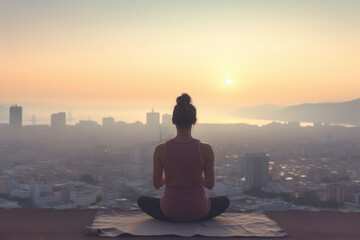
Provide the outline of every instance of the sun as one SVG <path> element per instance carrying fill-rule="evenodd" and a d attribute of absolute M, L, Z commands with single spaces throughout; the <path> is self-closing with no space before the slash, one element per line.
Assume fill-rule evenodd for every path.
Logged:
<path fill-rule="evenodd" d="M 231 85 L 232 81 L 232 80 L 228 78 L 228 79 L 225 80 L 225 84 L 227 85 Z"/>

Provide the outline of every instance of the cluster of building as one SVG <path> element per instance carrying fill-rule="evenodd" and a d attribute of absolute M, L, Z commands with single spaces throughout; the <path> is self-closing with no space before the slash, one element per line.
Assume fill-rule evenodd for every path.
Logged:
<path fill-rule="evenodd" d="M 13 197 L 13 199 L 21 199 L 28 200 L 29 206 L 33 206 L 39 208 L 47 208 L 64 209 L 82 207 L 88 207 L 103 199 L 103 193 L 101 187 L 89 185 L 82 182 L 72 182 L 72 181 L 48 183 L 41 183 L 21 184 L 14 182 L 7 182 L 3 179 L 0 179 L 0 194 L 4 194 Z"/>
<path fill-rule="evenodd" d="M 164 139 L 168 139 L 174 135 L 174 130 L 172 122 L 172 115 L 166 113 L 162 115 L 162 120 L 160 125 L 160 112 L 155 112 L 153 108 L 152 111 L 146 113 L 146 120 L 147 134 L 151 135 L 150 141 L 158 141 Z M 14 128 L 18 128 L 22 127 L 22 107 L 17 105 L 12 105 L 9 110 L 9 125 Z M 51 114 L 50 123 L 50 128 L 57 130 L 63 130 L 67 127 L 66 116 L 66 112 L 60 112 Z M 104 117 L 102 120 L 102 125 L 104 128 L 111 129 L 117 126 L 125 123 L 121 121 L 117 123 L 113 117 Z M 96 121 L 88 120 L 81 120 L 76 124 L 80 127 L 96 127 L 100 125 Z M 37 124 L 36 123 L 35 117 L 33 115 L 33 125 Z"/>
<path fill-rule="evenodd" d="M 66 125 L 66 112 L 52 113 L 50 127 L 42 128 L 33 128 L 26 126 L 22 128 L 22 107 L 14 105 L 10 109 L 10 128 L 1 128 L 10 136 L 11 142 L 0 146 L 0 194 L 17 199 L 27 199 L 31 206 L 42 208 L 66 208 L 99 206 L 132 208 L 136 207 L 136 197 L 143 194 L 158 196 L 162 191 L 154 190 L 151 183 L 153 150 L 159 142 L 174 136 L 175 132 L 170 113 L 161 115 L 153 110 L 146 114 L 146 124 L 138 122 L 133 124 L 117 121 L 112 117 L 103 117 L 102 126 L 91 120 L 83 120 L 72 126 Z M 233 208 L 260 209 L 268 210 L 295 207 L 291 204 L 278 199 L 261 199 L 244 195 L 247 190 L 254 188 L 260 189 L 265 192 L 286 193 L 297 198 L 309 193 L 316 194 L 321 201 L 334 200 L 339 204 L 350 209 L 360 208 L 360 175 L 359 166 L 360 146 L 357 142 L 357 128 L 349 129 L 344 127 L 316 124 L 312 127 L 302 127 L 297 123 L 284 124 L 272 124 L 262 127 L 246 125 L 220 125 L 200 124 L 195 127 L 194 132 L 195 137 L 210 142 L 216 155 L 215 169 L 216 181 L 214 190 L 205 190 L 209 196 L 220 195 L 230 195 Z M 96 179 L 97 184 L 85 184 L 67 172 L 78 172 L 91 175 Z M 36 134 L 41 141 L 46 135 L 47 141 L 38 143 L 45 148 L 40 150 L 34 144 L 34 149 L 21 143 L 33 141 Z M 14 128 L 20 128 L 29 134 L 20 141 L 17 138 L 19 131 L 10 131 Z M 1 199 L 0 206 L 8 206 L 16 204 Z"/>

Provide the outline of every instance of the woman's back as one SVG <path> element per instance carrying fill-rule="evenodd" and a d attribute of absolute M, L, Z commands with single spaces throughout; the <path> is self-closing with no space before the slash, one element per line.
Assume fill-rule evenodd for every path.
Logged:
<path fill-rule="evenodd" d="M 203 170 L 203 163 L 199 151 L 199 140 L 194 139 L 189 142 L 178 142 L 173 139 L 166 142 L 165 149 L 164 168 L 166 179 L 166 186 L 169 187 L 201 187 L 201 178 Z"/>
<path fill-rule="evenodd" d="M 202 143 L 197 139 L 193 139 L 191 133 L 192 127 L 196 122 L 196 109 L 191 103 L 191 98 L 188 94 L 183 94 L 176 99 L 177 104 L 174 108 L 172 121 L 176 127 L 177 133 L 176 137 L 164 143 L 159 144 L 154 151 L 153 166 L 153 184 L 156 190 L 166 185 L 164 193 L 161 199 L 148 196 L 143 196 L 138 199 L 138 206 L 145 212 L 156 219 L 169 221 L 170 220 L 181 221 L 204 220 L 210 219 L 217 216 L 226 210 L 230 202 L 226 196 L 206 198 L 203 186 L 211 190 L 214 186 L 214 154 L 210 144 Z"/>
<path fill-rule="evenodd" d="M 161 208 L 166 215 L 175 220 L 195 220 L 200 218 L 207 214 L 210 208 L 210 202 L 205 196 L 204 190 L 202 186 L 202 175 L 204 168 L 204 163 L 201 157 L 200 150 L 200 140 L 194 139 L 188 142 L 177 142 L 174 138 L 165 142 L 165 155 L 163 164 L 166 182 L 166 186 L 163 197 L 161 199 Z"/>

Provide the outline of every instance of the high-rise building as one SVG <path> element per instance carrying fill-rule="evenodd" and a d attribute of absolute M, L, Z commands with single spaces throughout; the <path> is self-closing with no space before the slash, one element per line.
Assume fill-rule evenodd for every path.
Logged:
<path fill-rule="evenodd" d="M 153 112 L 147 112 L 146 119 L 146 125 L 148 130 L 149 136 L 151 141 L 159 141 L 160 139 L 160 113 L 156 112 L 155 113 L 153 108 L 152 111 Z"/>
<path fill-rule="evenodd" d="M 22 108 L 21 106 L 13 105 L 10 108 L 10 115 L 9 124 L 11 127 L 15 127 L 17 128 L 22 126 Z"/>
<path fill-rule="evenodd" d="M 331 183 L 326 185 L 326 200 L 334 199 L 337 202 L 341 204 L 342 203 L 352 200 L 354 193 L 354 186 L 352 183 L 348 182 L 340 182 L 338 183 Z"/>
<path fill-rule="evenodd" d="M 64 129 L 66 126 L 66 113 L 64 112 L 58 112 L 60 113 L 55 113 L 51 115 L 51 128 L 56 129 Z"/>
<path fill-rule="evenodd" d="M 160 122 L 160 113 L 156 112 L 155 113 L 153 108 L 152 111 L 153 112 L 147 112 L 146 123 L 146 124 L 148 127 L 159 128 Z"/>
<path fill-rule="evenodd" d="M 162 117 L 161 130 L 160 135 L 161 133 L 161 139 L 162 141 L 170 138 L 174 137 L 175 133 L 175 128 L 173 124 L 172 123 L 172 115 L 168 114 L 163 114 Z"/>
<path fill-rule="evenodd" d="M 172 115 L 170 114 L 163 114 L 162 117 L 162 125 L 170 125 L 171 127 L 172 123 Z"/>
<path fill-rule="evenodd" d="M 269 177 L 269 157 L 267 154 L 263 153 L 255 153 L 253 154 L 248 154 L 243 157 L 243 160 L 245 165 L 244 172 L 246 184 L 250 187 L 260 188 L 264 187 L 268 183 Z"/>

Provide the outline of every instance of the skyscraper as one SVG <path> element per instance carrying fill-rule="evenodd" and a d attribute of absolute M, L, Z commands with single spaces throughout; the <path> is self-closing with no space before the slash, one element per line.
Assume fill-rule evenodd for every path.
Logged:
<path fill-rule="evenodd" d="M 172 115 L 170 114 L 164 114 L 162 115 L 161 132 L 161 139 L 162 141 L 168 139 L 172 137 L 174 137 L 175 133 L 175 127 L 172 123 Z"/>
<path fill-rule="evenodd" d="M 150 135 L 150 140 L 153 141 L 159 141 L 160 139 L 160 113 L 158 112 L 154 112 L 154 109 L 152 109 L 152 112 L 147 112 L 146 119 L 146 124 L 148 131 Z"/>
<path fill-rule="evenodd" d="M 156 112 L 155 113 L 153 108 L 152 111 L 153 112 L 147 112 L 146 123 L 147 126 L 151 127 L 158 128 L 160 124 L 160 113 Z"/>
<path fill-rule="evenodd" d="M 10 115 L 9 124 L 11 127 L 15 127 L 18 128 L 22 126 L 22 108 L 21 106 L 13 105 L 10 108 Z"/>
<path fill-rule="evenodd" d="M 170 114 L 166 114 L 168 113 L 162 115 L 162 125 L 168 125 L 172 126 L 172 115 Z"/>
<path fill-rule="evenodd" d="M 245 172 L 244 172 L 246 184 L 250 187 L 262 188 L 263 187 L 268 183 L 269 177 L 269 157 L 267 154 L 263 153 L 255 153 L 253 154 L 248 154 L 243 158 L 245 165 Z"/>
<path fill-rule="evenodd" d="M 66 126 L 66 113 L 64 112 L 58 112 L 60 113 L 55 113 L 51 115 L 51 128 L 56 129 L 64 129 Z"/>

